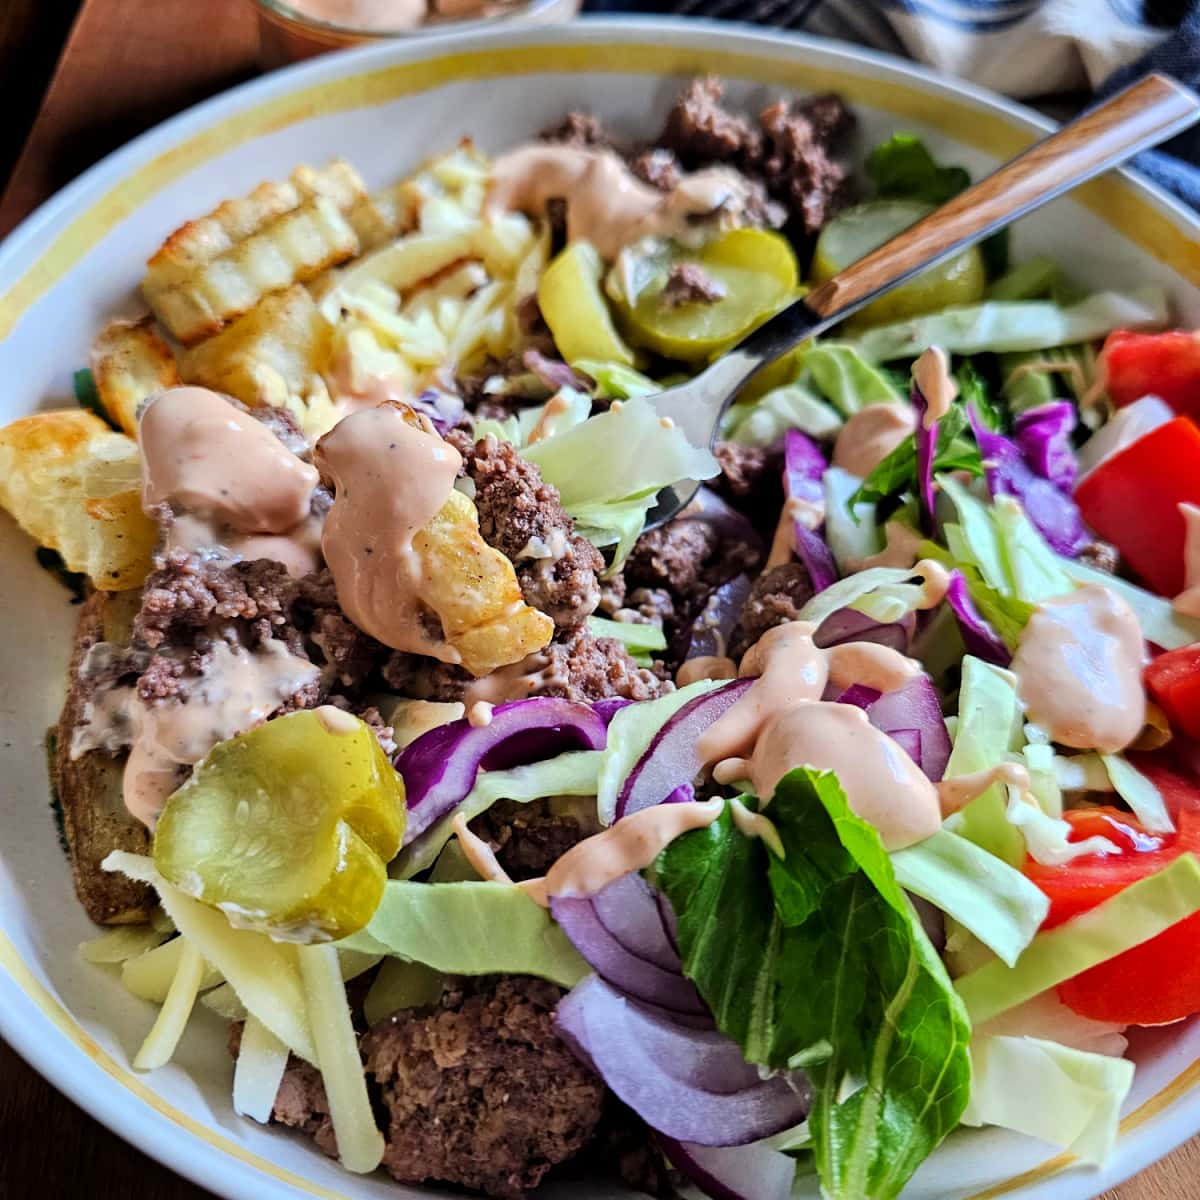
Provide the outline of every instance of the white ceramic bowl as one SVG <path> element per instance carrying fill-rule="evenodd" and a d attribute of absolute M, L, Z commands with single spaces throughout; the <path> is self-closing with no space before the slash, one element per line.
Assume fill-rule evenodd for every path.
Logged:
<path fill-rule="evenodd" d="M 683 77 L 712 70 L 730 79 L 733 101 L 753 106 L 783 91 L 840 90 L 860 113 L 866 146 L 897 128 L 920 133 L 939 156 L 980 172 L 1023 147 L 1047 126 L 1025 109 L 894 60 L 836 44 L 695 22 L 607 21 L 560 28 L 430 38 L 324 58 L 247 85 L 170 121 L 95 167 L 31 217 L 0 249 L 0 421 L 70 400 L 71 370 L 82 364 L 100 321 L 139 308 L 135 292 L 144 261 L 173 227 L 266 178 L 284 177 L 296 163 L 345 155 L 376 185 L 389 181 L 467 132 L 490 150 L 524 139 L 571 107 L 595 110 L 620 132 L 652 134 Z M 152 1007 L 131 998 L 105 970 L 81 963 L 75 946 L 95 932 L 77 906 L 47 799 L 43 735 L 58 713 L 74 613 L 60 587 L 34 564 L 32 544 L 5 517 L 0 522 L 0 654 L 4 682 L 0 712 L 0 1034 L 65 1093 L 130 1141 L 223 1196 L 248 1200 L 446 1195 L 348 1175 L 297 1136 L 239 1120 L 232 1111 L 224 1026 L 209 1013 L 194 1021 L 173 1064 L 151 1075 L 135 1075 L 128 1063 L 152 1019 Z M 905 1195 L 920 1200 L 1021 1196 L 1025 1200 L 1081 1200 L 1132 1174 L 1200 1129 L 1200 1028 L 1193 1023 L 1145 1033 L 1134 1041 L 1138 1070 L 1114 1160 L 1101 1172 L 1083 1170 L 1043 1145 L 995 1130 L 955 1134 L 920 1172 Z M 1017 253 L 1050 252 L 1084 283 L 1096 286 L 1158 282 L 1171 289 L 1181 321 L 1200 326 L 1200 229 L 1194 216 L 1140 181 L 1115 176 L 1092 184 L 1021 223 L 1016 233 Z M 558 1189 L 576 1200 L 602 1200 L 626 1194 L 600 1184 Z"/>

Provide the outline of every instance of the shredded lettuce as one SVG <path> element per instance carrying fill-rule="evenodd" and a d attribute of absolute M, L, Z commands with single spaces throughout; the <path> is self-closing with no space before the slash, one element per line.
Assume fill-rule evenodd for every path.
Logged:
<path fill-rule="evenodd" d="M 1048 300 L 1015 301 L 986 301 L 978 304 L 958 306 L 867 329 L 851 343 L 868 360 L 879 362 L 915 357 L 934 344 L 950 353 L 963 354 L 1044 349 L 1101 338 L 1116 328 L 1151 329 L 1165 326 L 1170 316 L 1164 289 L 1153 285 L 1128 292 L 1102 291 L 1065 307 Z"/>
<path fill-rule="evenodd" d="M 501 420 L 489 418 L 473 419 L 473 433 L 476 438 L 481 438 L 490 433 L 521 448 L 525 447 L 531 434 L 545 413 L 546 405 L 539 405 L 520 410 L 517 414 Z M 553 417 L 551 427 L 555 436 L 560 435 L 588 419 L 592 403 L 591 396 L 570 388 L 562 388 L 557 397 L 566 402 L 567 408 Z"/>
<path fill-rule="evenodd" d="M 472 790 L 456 808 L 438 821 L 401 851 L 388 870 L 393 877 L 402 880 L 411 878 L 431 866 L 453 833 L 453 820 L 461 812 L 469 822 L 502 799 L 523 803 L 554 796 L 590 796 L 597 793 L 597 780 L 605 751 L 570 751 L 550 759 L 505 770 L 480 772 Z"/>
<path fill-rule="evenodd" d="M 1050 989 L 976 1027 L 974 1034 L 1040 1038 L 1078 1050 L 1118 1057 L 1126 1052 L 1128 1040 L 1124 1035 L 1125 1025 L 1095 1020 L 1077 1014 L 1062 1002 L 1056 989 Z"/>
<path fill-rule="evenodd" d="M 969 930 L 1010 966 L 1035 936 L 1050 906 L 1046 896 L 1021 872 L 964 838 L 944 829 L 919 843 L 890 855 L 897 882 L 907 890 L 921 896 Z"/>
<path fill-rule="evenodd" d="M 883 370 L 862 358 L 851 344 L 840 342 L 818 342 L 805 353 L 804 364 L 806 375 L 825 398 L 844 416 L 850 416 L 870 404 L 902 402 L 906 399 Z"/>
<path fill-rule="evenodd" d="M 1036 1037 L 976 1036 L 971 1043 L 972 1080 L 970 1101 L 962 1119 L 964 1124 L 1001 1126 L 1067 1149 L 1086 1164 L 1101 1165 L 1106 1161 L 1115 1143 L 1121 1106 L 1133 1082 L 1134 1064 L 1126 1059 L 1082 1051 Z"/>
<path fill-rule="evenodd" d="M 595 380 L 597 396 L 607 399 L 627 399 L 633 396 L 646 396 L 656 394 L 664 390 L 660 384 L 625 364 L 614 362 L 601 362 L 593 360 L 576 360 L 570 366 Z"/>
<path fill-rule="evenodd" d="M 963 660 L 957 725 L 953 750 L 944 775 L 949 778 L 988 769 L 1004 762 L 1018 743 L 1021 709 L 1017 696 L 1016 677 L 1008 671 L 968 655 Z M 948 821 L 946 826 L 1013 867 L 1021 864 L 1025 850 L 1023 837 L 1008 818 L 1006 788 L 997 782 Z"/>
<path fill-rule="evenodd" d="M 1094 908 L 1049 931 L 1038 934 L 1012 968 L 995 959 L 955 981 L 956 988 L 975 1024 L 984 1022 L 1075 976 L 1148 940 L 1200 910 L 1200 860 L 1186 853 L 1157 873 L 1135 882 Z"/>
<path fill-rule="evenodd" d="M 913 569 L 885 567 L 873 567 L 858 572 L 838 581 L 811 598 L 801 609 L 798 619 L 818 626 L 832 614 L 846 607 L 854 607 L 867 612 L 862 602 L 870 594 L 879 590 L 907 586 L 914 575 Z M 884 593 L 881 607 L 888 612 L 895 611 L 894 596 L 890 593 Z M 896 616 L 880 617 L 873 611 L 868 614 L 877 620 L 892 621 Z"/>
<path fill-rule="evenodd" d="M 589 629 L 597 637 L 614 638 L 623 642 L 630 655 L 642 666 L 649 666 L 652 660 L 651 653 L 665 650 L 667 646 L 666 638 L 660 625 L 637 622 L 619 622 L 593 616 L 588 618 Z"/>
<path fill-rule="evenodd" d="M 565 987 L 575 986 L 590 970 L 550 915 L 516 885 L 499 882 L 421 883 L 394 880 L 387 883 L 379 906 L 366 928 L 337 945 L 422 963 L 447 974 L 480 975 L 495 973 L 536 975 Z"/>
<path fill-rule="evenodd" d="M 823 479 L 826 503 L 825 512 L 825 538 L 839 568 L 844 574 L 851 570 L 852 565 L 881 551 L 885 541 L 877 520 L 877 505 L 869 502 L 850 502 L 862 483 L 858 478 L 840 467 L 830 467 L 826 471 Z"/>
<path fill-rule="evenodd" d="M 720 469 L 710 450 L 693 447 L 679 427 L 663 425 L 645 397 L 633 397 L 562 432 L 557 433 L 524 449 L 523 456 L 538 466 L 544 479 L 558 489 L 563 506 L 576 521 L 579 532 L 599 546 L 616 545 L 614 567 L 625 558 L 642 529 L 645 516 L 660 488 L 684 480 L 713 478 Z"/>
<path fill-rule="evenodd" d="M 234 1076 L 233 1105 L 235 1112 L 266 1125 L 270 1120 L 276 1098 L 289 1058 L 289 1049 L 253 1016 L 247 1016 L 243 1027 Z"/>
<path fill-rule="evenodd" d="M 1105 754 L 1101 757 L 1115 790 L 1128 805 L 1144 829 L 1153 833 L 1165 833 L 1174 832 L 1175 826 L 1161 794 L 1155 785 L 1121 754 Z"/>
<path fill-rule="evenodd" d="M 721 437 L 748 446 L 761 448 L 770 447 L 779 441 L 788 429 L 797 429 L 812 437 L 822 439 L 834 436 L 842 426 L 842 419 L 834 409 L 803 384 L 793 383 L 772 389 L 756 400 L 739 402 L 730 407 L 722 419 Z"/>
<path fill-rule="evenodd" d="M 1001 495 L 996 498 L 992 507 L 992 517 L 1000 539 L 1015 595 L 1028 604 L 1035 605 L 1043 600 L 1062 595 L 1074 590 L 1074 585 L 1062 567 L 1063 560 L 1053 552 L 1025 513 L 1020 503 L 1013 496 Z"/>
<path fill-rule="evenodd" d="M 701 680 L 656 699 L 629 705 L 617 712 L 609 726 L 606 749 L 595 753 L 601 756 L 596 786 L 599 819 L 606 826 L 614 820 L 619 791 L 627 776 L 662 727 L 680 709 L 694 698 L 721 685 L 721 681 Z"/>
<path fill-rule="evenodd" d="M 140 955 L 127 959 L 122 965 L 121 982 L 132 994 L 155 1003 L 162 1004 L 178 971 L 185 944 L 184 938 L 177 937 Z M 223 981 L 220 973 L 206 963 L 198 985 L 198 991 L 205 991 L 218 985 Z"/>
<path fill-rule="evenodd" d="M 338 1157 L 343 1167 L 354 1173 L 367 1174 L 376 1169 L 382 1159 L 385 1143 L 375 1121 L 336 951 L 333 945 L 326 943 L 296 947 L 297 953 L 322 1081 L 337 1142 Z"/>
<path fill-rule="evenodd" d="M 1077 858 L 1093 854 L 1114 852 L 1116 848 L 1110 840 L 1097 835 L 1078 841 L 1071 841 L 1072 828 L 1067 821 L 1048 815 L 1034 799 L 1025 797 L 1011 789 L 1005 813 L 1010 824 L 1020 832 L 1029 855 L 1040 864 L 1050 866 L 1061 866 Z"/>

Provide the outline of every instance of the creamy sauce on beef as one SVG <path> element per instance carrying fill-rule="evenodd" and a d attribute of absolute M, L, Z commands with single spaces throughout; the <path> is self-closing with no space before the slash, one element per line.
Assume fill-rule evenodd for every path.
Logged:
<path fill-rule="evenodd" d="M 503 154 L 493 162 L 486 211 L 492 215 L 515 210 L 543 216 L 548 200 L 561 199 L 566 201 L 568 241 L 590 241 L 604 258 L 613 258 L 624 245 L 647 236 L 672 236 L 683 231 L 691 219 L 711 215 L 720 211 L 736 216 L 747 200 L 748 183 L 737 171 L 716 166 L 684 176 L 673 190 L 665 193 L 639 180 L 617 154 L 610 150 L 550 144 L 531 144 Z"/>
<path fill-rule="evenodd" d="M 74 759 L 94 748 L 110 748 L 114 741 L 132 740 L 123 778 L 123 798 L 128 811 L 152 829 L 168 796 L 180 785 L 181 768 L 198 762 L 218 743 L 260 724 L 294 694 L 320 677 L 319 669 L 308 660 L 292 655 L 282 641 L 268 640 L 256 652 L 221 640 L 213 644 L 204 674 L 197 679 L 185 698 L 146 703 L 131 686 L 110 689 L 97 696 L 85 713 L 85 722 L 77 729 L 70 751 Z"/>
<path fill-rule="evenodd" d="M 320 521 L 311 512 L 311 496 L 319 478 L 316 469 L 293 454 L 267 427 L 217 393 L 201 387 L 178 387 L 162 392 L 143 409 L 139 424 L 139 440 L 143 463 L 143 505 L 152 516 L 165 504 L 175 514 L 165 532 L 165 548 L 245 560 L 264 558 L 280 562 L 297 578 L 316 570 L 320 564 Z"/>
<path fill-rule="evenodd" d="M 1053 741 L 1074 748 L 1116 752 L 1131 744 L 1145 723 L 1146 704 L 1142 675 L 1145 654 L 1143 636 L 1134 612 L 1120 596 L 1102 585 L 1088 584 L 1069 594 L 1042 601 L 1022 631 L 1012 666 L 1029 720 L 1046 731 Z"/>
<path fill-rule="evenodd" d="M 315 454 L 319 466 L 333 481 L 336 496 L 324 524 L 322 544 L 342 609 L 356 625 L 389 647 L 455 664 L 461 657 L 439 634 L 437 618 L 421 600 L 427 586 L 420 557 L 413 549 L 413 537 L 440 511 L 453 487 L 462 460 L 458 452 L 435 433 L 428 422 L 399 407 L 390 405 L 351 413 L 319 441 Z"/>
<path fill-rule="evenodd" d="M 915 413 L 911 406 L 903 403 L 880 403 L 869 405 L 849 417 L 837 436 L 832 457 L 832 464 L 860 478 L 865 478 L 914 432 L 916 422 Z"/>
<path fill-rule="evenodd" d="M 737 664 L 728 656 L 706 655 L 689 659 L 682 664 L 676 674 L 676 684 L 681 688 L 701 680 L 729 680 L 737 677 Z"/>

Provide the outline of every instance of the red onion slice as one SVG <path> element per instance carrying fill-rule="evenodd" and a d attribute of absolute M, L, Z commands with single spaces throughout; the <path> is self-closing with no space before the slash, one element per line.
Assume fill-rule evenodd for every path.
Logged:
<path fill-rule="evenodd" d="M 896 730 L 914 730 L 919 734 L 920 744 L 918 763 L 925 774 L 934 782 L 942 780 L 952 747 L 936 690 L 927 675 L 920 675 L 902 688 L 883 694 L 866 709 L 873 725 L 890 735 Z"/>
<path fill-rule="evenodd" d="M 743 573 L 735 576 L 712 591 L 697 616 L 685 630 L 675 646 L 676 658 L 689 659 L 701 656 L 720 656 L 727 655 L 733 632 L 752 587 L 751 577 Z"/>
<path fill-rule="evenodd" d="M 697 742 L 701 734 L 722 715 L 752 684 L 752 679 L 738 679 L 703 694 L 688 702 L 663 725 L 624 781 L 616 801 L 615 820 L 663 802 L 682 786 L 691 784 L 703 766 L 697 752 Z"/>
<path fill-rule="evenodd" d="M 717 1032 L 682 1028 L 622 996 L 598 976 L 589 976 L 560 1002 L 555 1019 L 557 1031 L 577 1055 L 594 1068 L 610 1089 L 654 1129 L 675 1140 L 713 1146 L 744 1145 L 794 1126 L 807 1114 L 808 1096 L 797 1091 L 782 1077 L 760 1080 L 756 1068 L 745 1062 L 736 1043 Z"/>
<path fill-rule="evenodd" d="M 651 888 L 639 874 L 632 872 L 602 889 L 590 898 L 597 916 L 606 929 L 632 953 L 667 970 L 681 972 L 681 960 L 678 952 L 668 935 L 659 901 L 661 894 Z"/>
<path fill-rule="evenodd" d="M 797 1163 L 794 1159 L 762 1142 L 730 1147 L 711 1147 L 677 1141 L 660 1134 L 657 1139 L 666 1157 L 713 1200 L 790 1200 Z"/>
<path fill-rule="evenodd" d="M 844 608 L 833 613 L 823 621 L 814 637 L 814 641 L 821 649 L 852 641 L 866 641 L 884 645 L 903 653 L 908 651 L 916 619 L 910 614 L 898 623 L 880 624 L 866 614 L 850 608 Z"/>
<path fill-rule="evenodd" d="M 473 727 L 465 718 L 438 727 L 422 735 L 398 754 L 393 763 L 405 782 L 408 819 L 403 844 L 408 844 L 461 802 L 473 788 L 479 768 L 504 769 L 511 766 L 540 761 L 568 750 L 601 750 L 606 744 L 607 728 L 604 720 L 588 705 L 558 698 L 536 697 L 495 707 L 489 725 Z"/>
<path fill-rule="evenodd" d="M 787 499 L 799 499 L 814 503 L 824 504 L 823 476 L 828 464 L 820 448 L 800 430 L 789 429 L 785 436 L 784 475 L 784 489 Z M 815 592 L 821 592 L 838 580 L 838 572 L 832 554 L 823 537 L 802 521 L 796 520 L 794 524 L 794 543 L 796 553 L 807 571 Z"/>

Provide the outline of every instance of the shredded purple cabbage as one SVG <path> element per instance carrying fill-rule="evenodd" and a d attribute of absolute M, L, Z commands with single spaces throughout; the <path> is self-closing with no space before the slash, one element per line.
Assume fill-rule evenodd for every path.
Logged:
<path fill-rule="evenodd" d="M 1025 460 L 1035 472 L 1067 495 L 1072 494 L 1077 474 L 1077 461 L 1071 442 L 1071 435 L 1076 425 L 1075 406 L 1067 401 L 1055 401 L 1018 414 L 1015 418 L 1013 439 L 1020 449 Z"/>
<path fill-rule="evenodd" d="M 824 500 L 823 477 L 828 464 L 823 453 L 815 443 L 800 431 L 789 428 L 785 436 L 784 487 L 787 498 L 819 503 Z M 794 542 L 797 555 L 806 568 L 815 592 L 821 592 L 838 580 L 838 573 L 832 554 L 821 533 L 808 527 L 804 522 L 797 520 L 794 524 Z"/>
<path fill-rule="evenodd" d="M 987 662 L 1006 667 L 1011 663 L 1011 656 L 1005 644 L 986 620 L 978 611 L 970 596 L 966 580 L 961 571 L 952 571 L 946 599 L 956 618 L 965 648 L 971 654 Z"/>
<path fill-rule="evenodd" d="M 921 528 L 925 533 L 932 533 L 935 527 L 935 496 L 933 476 L 933 469 L 938 437 L 938 421 L 933 421 L 927 429 L 925 419 L 929 410 L 928 402 L 914 382 L 909 393 L 915 416 L 914 442 L 916 454 Z"/>

